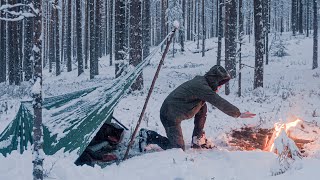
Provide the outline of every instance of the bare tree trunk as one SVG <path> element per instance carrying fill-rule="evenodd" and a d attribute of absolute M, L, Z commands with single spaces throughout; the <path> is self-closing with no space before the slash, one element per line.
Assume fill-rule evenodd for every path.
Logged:
<path fill-rule="evenodd" d="M 33 36 L 32 31 L 33 33 L 33 19 L 31 18 L 25 18 L 25 23 L 24 21 L 25 26 L 25 30 L 24 49 L 24 61 L 25 81 L 29 81 L 32 77 L 32 73 L 33 67 L 32 68 L 33 63 L 31 58 L 32 56 L 32 49 L 33 43 L 32 45 Z M 29 5 L 30 1 L 29 1 L 24 2 Z M 32 13 L 29 11 L 28 11 L 28 12 Z"/>
<path fill-rule="evenodd" d="M 160 43 L 166 36 L 166 32 L 167 30 L 166 25 L 167 27 L 166 15 L 166 11 L 168 6 L 167 1 L 168 0 L 161 0 L 161 38 Z M 163 46 L 161 46 L 161 51 L 163 50 Z"/>
<path fill-rule="evenodd" d="M 291 15 L 291 19 L 293 35 L 294 37 L 296 34 L 297 26 L 296 21 L 297 23 L 297 10 L 296 12 L 297 8 L 297 0 L 292 0 L 292 4 L 291 8 L 292 6 Z"/>
<path fill-rule="evenodd" d="M 236 30 L 237 20 L 236 0 L 230 0 L 225 2 L 225 25 L 226 23 L 225 32 L 225 65 L 226 69 L 230 74 L 232 78 L 236 78 L 236 42 L 235 42 L 237 34 Z M 225 88 L 225 94 L 228 95 L 230 94 L 229 83 L 226 83 Z"/>
<path fill-rule="evenodd" d="M 263 51 L 264 53 L 263 46 L 263 32 L 264 34 L 263 28 L 262 9 L 262 0 L 254 0 L 254 16 L 255 24 L 254 22 L 255 32 L 255 64 L 254 83 L 254 88 L 263 87 Z"/>
<path fill-rule="evenodd" d="M 183 20 L 182 21 L 184 22 L 180 23 L 184 26 L 180 27 L 179 31 L 180 41 L 181 47 L 181 51 L 183 52 L 185 51 L 184 48 L 185 31 L 186 25 L 185 16 L 186 12 L 185 14 L 186 8 L 186 4 L 185 0 L 183 1 L 182 2 L 182 18 Z"/>
<path fill-rule="evenodd" d="M 303 34 L 303 5 L 302 0 L 299 0 L 299 33 L 302 34 Z"/>
<path fill-rule="evenodd" d="M 85 29 L 84 36 L 84 43 L 83 41 L 84 49 L 84 64 L 85 62 L 84 68 L 87 69 L 88 69 L 88 56 L 89 56 L 88 52 L 89 42 L 88 44 L 89 38 L 88 40 L 89 36 L 89 2 L 87 1 L 85 1 L 85 14 L 84 31 Z"/>
<path fill-rule="evenodd" d="M 239 17 L 239 21 L 238 25 L 239 23 L 238 37 L 240 38 L 237 38 L 241 41 L 244 34 L 244 29 L 243 20 L 244 22 L 243 17 L 243 2 L 244 1 L 240 0 L 237 2 L 239 3 L 238 7 Z"/>
<path fill-rule="evenodd" d="M 6 82 L 7 74 L 7 69 L 6 52 L 6 42 L 7 38 L 6 33 L 7 26 L 6 25 L 6 21 L 0 21 L 0 83 L 5 82 Z M 2 1 L 1 0 L 1 5 L 3 5 Z"/>
<path fill-rule="evenodd" d="M 317 12 L 318 8 L 317 4 L 317 0 L 313 0 L 313 16 L 314 14 L 313 23 L 313 31 L 314 29 L 313 38 L 313 62 L 312 69 L 314 69 L 318 68 L 318 19 Z"/>
<path fill-rule="evenodd" d="M 125 52 L 125 48 L 126 44 L 125 39 L 125 2 L 123 1 L 116 0 L 115 3 L 115 49 L 115 76 L 118 77 L 122 74 L 123 71 L 125 58 L 126 56 L 124 52 Z"/>
<path fill-rule="evenodd" d="M 131 24 L 130 33 L 130 37 L 131 35 L 130 42 L 130 47 L 133 47 L 130 49 L 130 53 L 129 57 L 130 57 L 129 63 L 134 66 L 137 66 L 142 60 L 142 32 L 141 21 L 142 23 L 141 14 L 141 1 L 139 0 L 131 0 L 130 7 L 130 26 Z M 139 90 L 143 89 L 143 74 L 141 73 L 131 87 L 133 91 L 135 90 Z"/>
<path fill-rule="evenodd" d="M 60 75 L 61 74 L 60 65 L 60 47 L 59 24 L 59 11 L 58 6 L 59 1 L 57 0 L 56 1 L 55 7 L 56 6 L 53 10 L 55 14 L 55 20 L 54 24 L 55 34 L 55 56 L 56 72 L 56 76 Z"/>
<path fill-rule="evenodd" d="M 76 0 L 76 26 L 77 36 L 76 34 L 77 42 L 77 53 L 78 71 L 78 76 L 79 76 L 84 72 L 83 65 L 83 61 L 82 44 L 82 15 L 81 0 Z"/>
<path fill-rule="evenodd" d="M 109 8 L 110 8 L 109 11 L 109 38 L 108 36 L 109 44 L 109 50 L 110 66 L 112 66 L 113 62 L 113 43 L 112 45 L 113 37 L 113 26 L 114 10 L 114 0 L 109 0 L 110 3 Z"/>
<path fill-rule="evenodd" d="M 150 10 L 150 5 L 151 5 L 150 1 L 146 0 L 144 0 L 143 3 L 143 17 L 142 15 L 143 21 L 143 26 L 142 30 L 143 36 L 142 35 L 143 41 L 143 55 L 142 59 L 145 59 L 148 55 L 149 57 L 150 52 L 151 40 L 151 20 L 150 15 L 151 17 Z"/>
<path fill-rule="evenodd" d="M 197 0 L 197 49 L 200 49 L 200 16 L 201 18 L 200 9 L 200 0 Z"/>
<path fill-rule="evenodd" d="M 310 15 L 309 10 L 310 4 L 310 0 L 307 0 L 307 8 L 306 12 L 307 10 L 306 15 L 307 16 L 306 19 L 307 22 L 305 23 L 307 23 L 306 28 L 307 33 L 306 36 L 309 37 L 309 28 L 310 24 L 309 26 L 310 22 Z"/>
<path fill-rule="evenodd" d="M 90 79 L 93 79 L 96 73 L 95 72 L 95 57 L 96 53 L 95 44 L 96 39 L 95 38 L 95 10 L 94 1 L 89 1 L 89 10 L 90 28 L 90 62 Z"/>
<path fill-rule="evenodd" d="M 222 10 L 223 4 L 223 0 L 217 0 L 219 1 L 218 5 L 219 3 L 219 11 L 218 20 L 219 18 L 218 27 L 219 27 L 218 30 L 218 42 L 217 59 L 217 65 L 221 65 L 221 59 L 222 39 L 223 27 Z"/>
<path fill-rule="evenodd" d="M 35 65 L 34 66 L 35 72 L 33 78 L 35 83 L 33 91 L 33 103 L 34 114 L 33 137 L 34 144 L 33 153 L 33 180 L 43 180 L 43 159 L 41 151 L 42 151 L 43 138 L 42 137 L 42 104 L 43 100 L 42 95 L 42 70 L 41 47 L 42 41 L 41 37 L 42 21 L 41 14 L 42 16 L 41 7 L 41 1 L 34 1 L 34 8 L 38 10 L 38 15 L 37 13 L 34 22 L 34 45 L 33 52 Z"/>
<path fill-rule="evenodd" d="M 265 46 L 266 59 L 266 63 L 268 66 L 269 58 L 269 40 L 270 24 L 270 0 L 267 0 L 266 6 L 267 4 L 266 11 L 266 23 L 265 28 L 266 26 L 265 39 L 266 39 Z"/>
<path fill-rule="evenodd" d="M 191 6 L 192 0 L 188 0 L 188 4 L 187 9 L 188 9 L 187 22 L 187 33 L 186 31 L 187 35 L 187 40 L 191 40 L 191 18 L 192 20 L 191 15 Z"/>
<path fill-rule="evenodd" d="M 205 55 L 205 43 L 206 33 L 205 18 L 205 13 L 204 0 L 202 0 L 202 57 L 206 56 Z"/>
<path fill-rule="evenodd" d="M 72 1 L 70 0 L 68 0 L 67 7 L 68 5 L 68 12 L 66 18 L 67 18 L 66 37 L 66 54 L 67 68 L 67 72 L 68 72 L 72 71 L 72 56 L 71 35 L 71 30 L 72 32 L 71 25 L 71 21 L 72 15 L 71 17 L 72 5 Z"/>

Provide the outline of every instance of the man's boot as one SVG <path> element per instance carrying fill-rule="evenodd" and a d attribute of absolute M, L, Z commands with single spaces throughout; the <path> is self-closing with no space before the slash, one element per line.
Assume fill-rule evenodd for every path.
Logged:
<path fill-rule="evenodd" d="M 193 136 L 192 139 L 191 148 L 200 149 L 211 149 L 215 147 L 212 141 L 207 139 L 205 135 L 205 132 L 204 132 L 199 136 Z"/>

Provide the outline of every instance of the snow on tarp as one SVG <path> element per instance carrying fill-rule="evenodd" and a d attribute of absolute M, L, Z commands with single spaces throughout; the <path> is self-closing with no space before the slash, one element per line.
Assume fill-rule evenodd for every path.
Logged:
<path fill-rule="evenodd" d="M 135 67 L 129 67 L 124 74 L 106 86 L 87 89 L 59 96 L 45 98 L 43 106 L 43 116 L 44 152 L 48 155 L 52 155 L 62 149 L 66 152 L 76 152 L 76 154 L 81 155 L 94 136 L 98 131 L 105 121 L 110 121 L 112 116 L 113 110 L 117 104 L 126 93 L 135 80 L 140 74 L 151 58 L 160 48 L 156 48 L 150 55 Z M 21 153 L 28 148 L 28 145 L 32 143 L 33 111 L 31 101 L 21 102 L 20 108 L 16 116 L 12 122 L 0 135 L 0 142 L 4 143 L 6 146 L 0 147 L 0 152 L 5 156 L 13 151 L 19 149 Z M 11 144 L 7 144 L 8 140 L 13 134 Z M 163 41 L 158 47 L 165 42 Z"/>

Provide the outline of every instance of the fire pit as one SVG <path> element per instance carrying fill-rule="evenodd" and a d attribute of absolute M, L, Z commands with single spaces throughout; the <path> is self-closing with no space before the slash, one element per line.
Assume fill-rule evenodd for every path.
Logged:
<path fill-rule="evenodd" d="M 316 123 L 309 123 L 298 119 L 294 121 L 287 123 L 276 123 L 273 128 L 269 129 L 255 128 L 245 127 L 238 130 L 233 130 L 229 135 L 230 139 L 229 144 L 234 147 L 244 150 L 250 151 L 258 149 L 265 151 L 277 153 L 278 157 L 277 165 L 271 169 L 271 174 L 276 175 L 283 174 L 295 164 L 301 160 L 303 156 L 308 156 L 308 151 L 310 152 L 312 150 L 305 147 L 320 144 L 318 137 L 320 132 L 320 128 L 318 127 Z"/>
<path fill-rule="evenodd" d="M 259 128 L 253 127 L 244 127 L 240 129 L 234 130 L 228 135 L 230 137 L 229 144 L 230 145 L 237 148 L 241 150 L 245 150 L 250 151 L 259 149 L 264 151 L 268 151 L 277 153 L 277 149 L 280 147 L 275 147 L 275 143 L 277 138 L 283 138 L 279 141 L 281 141 L 289 139 L 293 141 L 295 146 L 297 147 L 302 156 L 307 156 L 305 148 L 305 145 L 315 142 L 317 140 L 320 133 L 320 129 L 316 123 L 312 123 L 306 122 L 298 119 L 294 121 L 287 123 L 275 123 L 274 128 L 268 129 Z"/>

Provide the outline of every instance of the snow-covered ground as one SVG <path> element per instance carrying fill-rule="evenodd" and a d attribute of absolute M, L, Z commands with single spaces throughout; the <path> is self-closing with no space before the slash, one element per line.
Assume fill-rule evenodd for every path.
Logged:
<path fill-rule="evenodd" d="M 298 118 L 310 122 L 320 123 L 320 68 L 312 71 L 312 38 L 306 38 L 299 36 L 294 38 L 289 35 L 283 35 L 282 39 L 288 55 L 281 58 L 272 56 L 268 65 L 264 67 L 264 88 L 253 90 L 253 80 L 254 70 L 247 66 L 242 69 L 242 98 L 237 96 L 238 80 L 230 81 L 231 92 L 230 96 L 224 96 L 224 87 L 219 94 L 235 105 L 242 111 L 248 111 L 258 114 L 254 119 L 236 119 L 228 116 L 209 105 L 208 110 L 207 122 L 205 128 L 206 136 L 211 138 L 216 145 L 218 149 L 198 151 L 190 149 L 191 135 L 193 127 L 193 120 L 183 121 L 182 126 L 185 142 L 187 147 L 185 152 L 179 149 L 155 152 L 133 157 L 118 165 L 114 164 L 102 169 L 98 166 L 93 168 L 88 166 L 77 167 L 68 159 L 68 155 L 59 153 L 51 157 L 46 157 L 45 164 L 47 179 L 71 180 L 76 179 L 154 179 L 191 180 L 195 179 L 216 180 L 265 179 L 319 179 L 320 155 L 320 144 L 316 143 L 310 145 L 306 149 L 308 156 L 293 166 L 286 173 L 276 176 L 271 175 L 272 169 L 276 168 L 277 160 L 277 154 L 259 151 L 242 152 L 233 150 L 226 145 L 227 138 L 225 134 L 234 129 L 247 126 L 270 128 L 277 122 L 283 122 L 292 121 Z M 207 52 L 205 57 L 201 57 L 201 53 L 194 54 L 190 52 L 196 48 L 196 42 L 186 42 L 187 51 L 182 54 L 180 52 L 176 53 L 174 59 L 169 53 L 161 71 L 146 111 L 141 127 L 147 128 L 165 134 L 159 118 L 159 110 L 164 99 L 175 87 L 197 75 L 202 75 L 216 64 L 216 39 L 210 39 L 206 41 L 207 48 L 214 47 L 214 49 Z M 113 79 L 114 68 L 108 66 L 108 57 L 103 57 L 101 61 L 101 74 L 93 80 L 89 80 L 88 72 L 76 78 L 76 71 L 69 73 L 64 73 L 58 77 L 45 73 L 44 84 L 44 91 L 47 96 L 57 95 L 108 83 Z M 157 54 L 152 60 L 150 65 L 144 71 L 145 88 L 140 92 L 135 92 L 122 99 L 115 110 L 115 116 L 131 129 L 125 133 L 124 143 L 127 142 L 135 126 L 161 55 Z M 32 156 L 30 150 L 22 155 L 15 152 L 6 158 L 0 155 L 0 179 L 32 179 Z M 16 96 L 19 94 L 29 94 L 21 88 L 6 86 L 10 93 L 0 89 L 0 100 L 10 99 L 6 101 L 10 104 L 8 114 L 0 112 L 0 131 L 4 129 L 15 113 L 19 100 L 24 99 L 27 95 Z M 254 46 L 246 38 L 247 43 L 243 47 L 243 63 L 249 66 L 254 66 Z M 271 53 L 275 52 L 278 41 L 272 41 Z M 131 153 L 136 154 L 138 148 L 134 148 Z M 275 38 L 270 34 L 270 39 Z M 122 150 L 119 156 L 123 156 Z"/>

